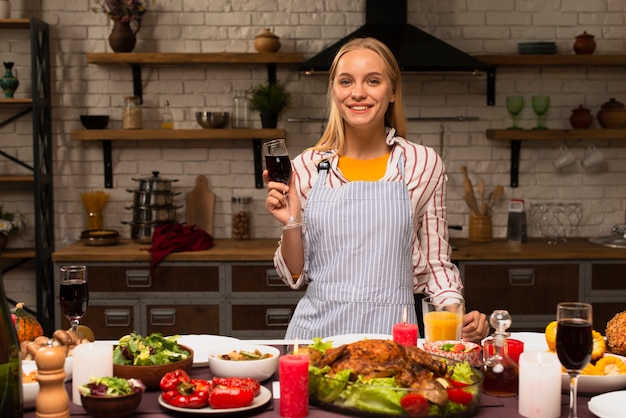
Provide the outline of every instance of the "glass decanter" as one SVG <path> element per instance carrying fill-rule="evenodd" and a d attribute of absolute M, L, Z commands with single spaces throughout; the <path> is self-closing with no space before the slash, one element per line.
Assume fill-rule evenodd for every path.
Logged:
<path fill-rule="evenodd" d="M 511 326 L 512 322 L 510 314 L 505 310 L 495 310 L 490 317 L 490 323 L 495 331 L 493 335 L 493 354 L 484 349 L 483 355 L 484 359 L 483 372 L 484 377 L 483 386 L 483 390 L 485 394 L 502 397 L 506 397 L 515 396 L 518 391 L 518 377 L 519 373 L 518 366 L 508 355 L 508 347 L 506 330 Z"/>

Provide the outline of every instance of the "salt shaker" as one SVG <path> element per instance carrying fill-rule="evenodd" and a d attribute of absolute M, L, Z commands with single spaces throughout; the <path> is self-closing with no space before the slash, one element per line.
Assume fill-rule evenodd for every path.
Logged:
<path fill-rule="evenodd" d="M 518 382 L 519 374 L 518 365 L 508 355 L 508 347 L 506 331 L 512 324 L 512 320 L 510 314 L 505 310 L 495 310 L 490 317 L 490 324 L 495 330 L 493 337 L 494 353 L 490 354 L 485 349 L 483 352 L 484 359 L 483 372 L 483 390 L 485 394 L 501 397 L 506 397 L 515 396 L 518 391 Z"/>

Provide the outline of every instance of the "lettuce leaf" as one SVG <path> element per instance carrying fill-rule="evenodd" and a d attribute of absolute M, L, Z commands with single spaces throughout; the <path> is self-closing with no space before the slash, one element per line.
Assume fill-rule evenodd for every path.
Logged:
<path fill-rule="evenodd" d="M 351 407 L 361 410 L 375 413 L 396 415 L 404 413 L 404 409 L 400 406 L 400 401 L 406 392 L 398 390 L 394 378 L 375 378 L 365 381 L 359 377 L 355 385 L 350 385 L 338 396 L 342 406 Z"/>
<path fill-rule="evenodd" d="M 313 366 L 309 367 L 309 393 L 321 401 L 326 402 L 331 402 L 335 401 L 347 385 L 349 377 L 352 373 L 352 369 L 345 369 L 334 375 L 332 378 L 327 376 L 327 374 L 330 370 L 329 365 L 321 369 Z"/>

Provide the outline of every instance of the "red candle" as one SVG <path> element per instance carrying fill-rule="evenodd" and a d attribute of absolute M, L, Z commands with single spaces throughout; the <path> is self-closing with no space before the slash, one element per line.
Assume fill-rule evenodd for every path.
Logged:
<path fill-rule="evenodd" d="M 415 324 L 407 323 L 407 309 L 405 306 L 403 310 L 403 315 L 402 322 L 393 325 L 392 333 L 393 341 L 402 345 L 406 345 L 417 346 L 418 334 L 418 326 Z"/>
<path fill-rule="evenodd" d="M 297 355 L 297 346 L 296 344 L 293 355 L 284 355 L 279 358 L 280 398 L 280 416 L 287 418 L 299 418 L 308 416 L 308 366 L 309 360 L 308 356 L 301 355 Z"/>

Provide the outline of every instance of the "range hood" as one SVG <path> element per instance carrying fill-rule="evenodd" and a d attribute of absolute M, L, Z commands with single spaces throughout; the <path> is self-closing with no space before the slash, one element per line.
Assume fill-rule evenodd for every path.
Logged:
<path fill-rule="evenodd" d="M 374 37 L 387 45 L 395 56 L 402 72 L 459 72 L 480 73 L 484 71 L 488 71 L 491 67 L 441 40 L 407 23 L 407 0 L 366 0 L 366 21 L 363 26 L 306 61 L 299 66 L 300 70 L 310 74 L 317 72 L 328 72 L 334 57 L 343 44 L 353 38 L 360 37 Z"/>

